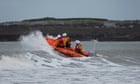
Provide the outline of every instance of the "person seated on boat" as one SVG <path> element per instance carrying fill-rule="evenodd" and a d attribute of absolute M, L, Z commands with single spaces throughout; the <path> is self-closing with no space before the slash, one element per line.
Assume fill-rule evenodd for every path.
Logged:
<path fill-rule="evenodd" d="M 56 43 L 56 47 L 63 48 L 64 48 L 64 45 L 63 40 L 61 36 L 62 35 L 57 35 Z"/>
<path fill-rule="evenodd" d="M 67 34 L 68 33 L 64 33 L 62 34 L 63 38 L 64 46 L 66 48 L 70 48 L 71 47 L 70 38 Z"/>
<path fill-rule="evenodd" d="M 79 40 L 74 41 L 76 42 L 75 50 L 77 53 L 84 54 L 82 53 L 83 47 Z"/>

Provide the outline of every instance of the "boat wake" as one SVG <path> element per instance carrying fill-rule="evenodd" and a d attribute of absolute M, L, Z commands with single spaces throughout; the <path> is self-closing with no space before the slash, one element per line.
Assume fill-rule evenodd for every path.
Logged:
<path fill-rule="evenodd" d="M 20 41 L 21 47 L 22 45 L 23 53 L 16 53 L 12 55 L 9 56 L 3 55 L 1 57 L 0 65 L 3 65 L 4 67 L 8 66 L 8 68 L 12 67 L 19 68 L 23 68 L 23 66 L 28 67 L 50 67 L 67 67 L 71 68 L 76 67 L 92 67 L 97 65 L 98 66 L 108 65 L 117 66 L 115 64 L 103 58 L 104 57 L 98 54 L 98 57 L 91 57 L 73 58 L 65 58 L 63 57 L 52 49 L 48 44 L 44 38 L 41 32 L 37 31 L 25 36 L 21 36 Z"/>
<path fill-rule="evenodd" d="M 85 84 L 87 83 L 92 84 L 93 82 L 97 84 L 106 84 L 104 83 L 111 84 L 116 84 L 117 81 L 121 84 L 139 84 L 139 80 L 140 76 L 138 75 L 140 71 L 139 67 L 137 67 L 125 66 L 114 63 L 107 59 L 106 59 L 104 55 L 97 54 L 98 56 L 99 57 L 92 56 L 92 57 L 72 58 L 67 58 L 63 57 L 52 49 L 47 43 L 43 36 L 41 32 L 37 31 L 30 34 L 26 36 L 22 36 L 18 46 L 21 46 L 21 49 L 22 50 L 13 51 L 11 54 L 10 52 L 1 54 L 0 57 L 0 80 L 2 84 L 11 84 L 11 82 L 17 84 L 32 84 L 37 83 L 44 84 L 48 83 L 49 84 L 59 84 L 57 83 L 64 84 L 62 83 L 69 84 L 81 84 L 81 83 Z M 16 48 L 19 49 L 20 49 L 20 48 Z"/>

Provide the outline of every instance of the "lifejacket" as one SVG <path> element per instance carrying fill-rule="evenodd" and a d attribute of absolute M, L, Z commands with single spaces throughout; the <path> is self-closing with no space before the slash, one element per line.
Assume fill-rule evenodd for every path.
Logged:
<path fill-rule="evenodd" d="M 70 47 L 71 43 L 70 45 L 70 37 L 66 36 L 67 37 L 63 37 L 64 47 Z"/>
<path fill-rule="evenodd" d="M 57 39 L 56 42 L 56 47 L 62 47 L 63 48 L 64 47 L 64 43 L 62 38 L 61 37 Z"/>
<path fill-rule="evenodd" d="M 81 44 L 76 44 L 75 49 L 76 52 L 78 53 L 82 53 L 83 48 Z"/>

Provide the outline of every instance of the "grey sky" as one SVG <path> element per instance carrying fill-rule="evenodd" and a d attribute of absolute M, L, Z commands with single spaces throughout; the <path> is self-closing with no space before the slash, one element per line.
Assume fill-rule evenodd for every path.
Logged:
<path fill-rule="evenodd" d="M 0 22 L 7 21 L 13 21 L 27 19 L 34 18 L 51 17 L 62 18 L 77 17 L 81 17 L 102 18 L 117 20 L 133 20 L 140 19 L 140 0 L 0 0 Z"/>

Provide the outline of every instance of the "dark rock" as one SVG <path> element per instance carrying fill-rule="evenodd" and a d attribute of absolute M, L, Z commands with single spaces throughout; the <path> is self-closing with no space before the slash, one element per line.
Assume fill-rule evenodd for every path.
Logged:
<path fill-rule="evenodd" d="M 44 18 L 40 19 L 37 19 L 27 20 L 16 22 L 8 22 L 0 23 L 0 41 L 17 41 L 21 35 L 25 35 L 30 33 L 31 32 L 38 30 L 42 32 L 44 36 L 48 34 L 54 35 L 61 34 L 65 32 L 67 32 L 73 40 L 79 39 L 80 40 L 88 40 L 97 39 L 101 41 L 140 41 L 140 21 L 138 20 L 117 21 L 113 21 L 105 19 L 89 18 L 68 18 L 64 19 L 48 18 Z"/>

